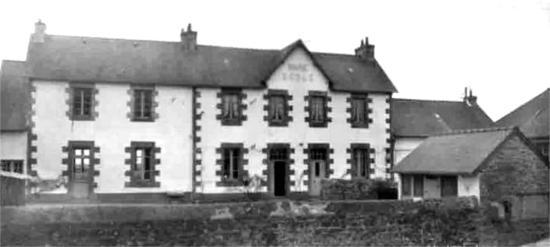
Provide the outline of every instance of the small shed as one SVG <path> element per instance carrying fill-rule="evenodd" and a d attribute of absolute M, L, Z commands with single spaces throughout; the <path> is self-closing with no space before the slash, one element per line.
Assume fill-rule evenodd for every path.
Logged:
<path fill-rule="evenodd" d="M 399 174 L 399 199 L 424 198 L 434 198 L 464 196 L 475 196 L 482 202 L 492 203 L 497 202 L 501 205 L 521 205 L 514 214 L 518 216 L 524 215 L 537 216 L 548 215 L 549 172 L 548 161 L 521 132 L 518 128 L 506 128 L 475 129 L 448 133 L 428 138 L 392 169 Z"/>

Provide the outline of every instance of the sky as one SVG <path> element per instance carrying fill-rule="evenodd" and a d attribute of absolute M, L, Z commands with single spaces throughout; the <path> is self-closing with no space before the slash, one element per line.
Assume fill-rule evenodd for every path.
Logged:
<path fill-rule="evenodd" d="M 47 25 L 47 34 L 149 40 L 178 41 L 180 30 L 190 23 L 198 33 L 198 44 L 263 49 L 280 49 L 301 38 L 310 50 L 316 52 L 353 54 L 363 38 L 368 37 L 370 43 L 375 45 L 375 56 L 398 90 L 394 97 L 419 99 L 460 101 L 465 87 L 471 87 L 481 107 L 495 121 L 550 87 L 550 0 L 503 0 L 491 1 L 475 0 L 447 1 L 345 1 L 257 1 L 100 1 L 23 1 L 0 1 L 0 60 L 25 60 L 30 34 L 34 32 L 34 24 L 39 18 Z"/>

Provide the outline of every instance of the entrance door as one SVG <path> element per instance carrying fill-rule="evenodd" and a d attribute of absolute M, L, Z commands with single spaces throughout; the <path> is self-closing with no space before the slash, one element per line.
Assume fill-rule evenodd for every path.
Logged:
<path fill-rule="evenodd" d="M 315 160 L 311 162 L 310 173 L 310 186 L 309 190 L 311 196 L 320 196 L 321 188 L 321 183 L 322 179 L 326 177 L 326 162 L 323 160 Z"/>
<path fill-rule="evenodd" d="M 70 180 L 71 178 L 70 185 L 71 183 L 70 193 L 73 198 L 88 198 L 91 191 L 91 187 L 92 165 L 91 167 L 92 158 L 91 147 L 87 146 L 73 146 L 71 154 L 71 167 L 70 169 L 71 173 Z"/>
<path fill-rule="evenodd" d="M 282 161 L 276 161 L 273 163 L 274 177 L 274 195 L 277 196 L 285 196 L 287 193 L 287 163 Z"/>
<path fill-rule="evenodd" d="M 458 191 L 457 176 L 441 176 L 441 196 L 444 197 L 455 197 L 458 195 Z"/>

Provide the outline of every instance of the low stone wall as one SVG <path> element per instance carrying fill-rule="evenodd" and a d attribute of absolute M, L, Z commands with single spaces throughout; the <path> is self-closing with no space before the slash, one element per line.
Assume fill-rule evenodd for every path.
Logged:
<path fill-rule="evenodd" d="M 340 201 L 322 202 L 272 201 L 245 203 L 191 205 L 110 205 L 86 206 L 87 205 L 7 207 L 2 208 L 2 232 L 1 245 L 70 245 L 90 245 L 94 246 L 131 245 L 155 246 L 159 245 L 260 246 L 348 246 L 457 245 L 477 244 L 484 239 L 491 243 L 501 243 L 485 237 L 480 234 L 494 234 L 495 230 L 491 227 L 483 228 L 480 220 L 485 219 L 480 214 L 476 198 L 463 198 L 456 200 L 429 200 L 420 202 L 406 201 Z"/>

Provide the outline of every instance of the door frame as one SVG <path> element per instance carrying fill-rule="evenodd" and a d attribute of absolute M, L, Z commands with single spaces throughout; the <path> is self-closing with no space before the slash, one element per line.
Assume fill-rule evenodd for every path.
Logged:
<path fill-rule="evenodd" d="M 311 156 L 312 154 L 311 150 L 316 149 L 324 149 L 325 151 L 325 168 L 324 166 L 325 171 L 324 175 L 325 175 L 323 179 L 329 179 L 332 172 L 330 165 L 332 163 L 331 154 L 333 151 L 328 143 L 309 143 L 307 149 L 304 149 L 304 153 L 307 154 L 307 159 L 304 161 L 307 163 L 308 181 L 308 193 L 310 193 L 312 187 L 313 181 L 310 176 L 314 169 L 312 168 L 314 159 L 313 160 Z M 320 159 L 316 159 L 314 160 L 318 160 Z"/>
<path fill-rule="evenodd" d="M 269 143 L 268 148 L 266 154 L 266 161 L 268 168 L 268 192 L 274 196 L 275 190 L 275 179 L 274 168 L 275 162 L 285 162 L 285 186 L 286 196 L 288 196 L 290 192 L 290 177 L 291 173 L 290 164 L 292 163 L 290 158 L 292 150 L 290 147 L 290 144 L 284 143 Z M 271 159 L 270 157 L 272 150 L 277 150 L 282 149 L 286 150 L 287 154 L 286 159 Z"/>
<path fill-rule="evenodd" d="M 94 180 L 94 176 L 98 174 L 98 171 L 95 171 L 95 167 L 96 163 L 95 153 L 96 149 L 93 141 L 69 141 L 68 146 L 68 154 L 67 171 L 66 169 L 67 174 L 62 174 L 68 176 L 67 187 L 67 191 L 68 195 L 71 199 L 76 198 L 73 196 L 74 182 L 75 182 L 73 174 L 74 164 L 74 152 L 75 148 L 90 148 L 90 167 L 88 171 L 88 175 L 86 181 L 88 184 L 88 196 L 84 199 L 91 199 L 94 192 L 95 185 Z"/>

